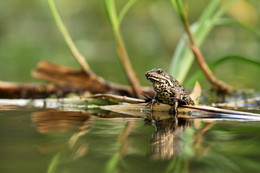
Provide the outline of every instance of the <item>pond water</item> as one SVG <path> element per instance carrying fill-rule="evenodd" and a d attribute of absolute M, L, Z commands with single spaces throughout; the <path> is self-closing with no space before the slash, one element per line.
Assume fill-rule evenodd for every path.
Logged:
<path fill-rule="evenodd" d="M 110 118 L 108 113 L 91 113 L 71 111 L 63 111 L 51 109 L 16 109 L 0 110 L 0 172 L 5 173 L 36 173 L 67 173 L 72 172 L 81 173 L 122 173 L 142 173 L 147 172 L 152 173 L 185 172 L 199 173 L 208 172 L 252 172 L 250 173 L 260 172 L 260 168 L 259 164 L 260 160 L 260 122 L 254 121 L 242 121 L 234 120 L 230 121 L 201 119 L 180 119 L 176 122 L 170 119 L 160 121 L 146 120 L 142 118 L 131 118 L 127 117 Z"/>

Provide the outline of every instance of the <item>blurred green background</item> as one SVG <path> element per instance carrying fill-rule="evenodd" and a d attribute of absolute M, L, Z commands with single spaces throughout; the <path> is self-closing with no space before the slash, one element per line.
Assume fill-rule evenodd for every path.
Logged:
<path fill-rule="evenodd" d="M 4 81 L 27 82 L 41 82 L 32 78 L 30 73 L 36 66 L 39 61 L 45 60 L 79 69 L 78 65 L 73 58 L 68 49 L 56 26 L 48 6 L 47 1 L 41 0 L 14 0 L 10 1 L 0 1 L 0 80 Z M 123 21 L 121 28 L 130 58 L 137 75 L 140 81 L 143 85 L 149 85 L 144 76 L 144 73 L 152 68 L 161 68 L 168 72 L 172 57 L 179 40 L 183 39 L 183 26 L 168 0 L 138 0 L 130 10 Z M 87 60 L 94 72 L 110 81 L 123 84 L 127 84 L 123 70 L 118 60 L 111 28 L 107 17 L 103 1 L 83 0 L 72 1 L 56 0 L 56 4 L 61 16 L 78 48 Z M 246 29 L 238 25 L 225 25 L 217 26 L 212 30 L 207 38 L 202 45 L 201 48 L 207 61 L 210 64 L 223 57 L 232 55 L 241 56 L 259 62 L 260 48 L 260 22 L 259 18 L 260 12 L 260 0 L 250 0 L 248 1 L 238 0 L 230 9 L 224 17 L 234 18 L 246 25 L 251 27 L 251 29 Z M 229 84 L 237 88 L 250 88 L 258 90 L 260 89 L 259 77 L 260 73 L 259 65 L 255 63 L 249 63 L 245 61 L 237 61 L 236 58 L 219 64 L 214 70 L 218 77 Z M 189 19 L 192 23 L 197 20 L 201 13 L 210 1 L 208 0 L 188 0 Z M 195 61 L 186 80 L 186 81 L 194 75 L 199 69 Z M 125 0 L 116 1 L 119 8 L 127 1 Z M 210 85 L 202 79 L 202 87 L 206 89 Z M 193 83 L 186 83 L 190 88 Z"/>

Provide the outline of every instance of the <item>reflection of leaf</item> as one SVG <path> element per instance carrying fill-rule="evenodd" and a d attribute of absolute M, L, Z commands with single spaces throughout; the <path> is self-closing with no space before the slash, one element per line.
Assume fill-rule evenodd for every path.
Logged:
<path fill-rule="evenodd" d="M 115 153 L 107 163 L 105 167 L 105 172 L 108 173 L 115 173 L 117 168 L 118 163 L 120 160 L 120 155 L 119 153 Z"/>
<path fill-rule="evenodd" d="M 187 128 L 184 132 L 182 136 L 183 141 L 184 140 L 183 144 L 184 142 L 183 151 L 183 157 L 188 159 L 189 158 L 195 157 L 193 156 L 195 155 L 194 142 L 195 130 L 192 128 Z"/>
<path fill-rule="evenodd" d="M 60 162 L 60 153 L 59 153 L 55 155 L 52 159 L 48 167 L 47 173 L 55 173 Z"/>
<path fill-rule="evenodd" d="M 124 156 L 127 152 L 128 148 L 128 137 L 132 130 L 135 124 L 135 121 L 129 121 L 125 126 L 124 130 L 119 135 L 117 139 L 118 139 L 118 149 L 115 153 L 107 162 L 105 168 L 105 172 L 108 173 L 115 173 L 117 169 L 119 164 L 122 160 Z"/>
<path fill-rule="evenodd" d="M 216 152 L 211 152 L 201 159 L 198 161 L 200 162 L 204 165 L 208 165 L 204 168 L 204 172 L 214 172 L 218 173 L 229 172 L 239 172 L 241 171 L 238 165 L 233 161 L 232 157 L 231 157 L 226 154 L 222 152 L 220 152 L 214 151 Z"/>
<path fill-rule="evenodd" d="M 189 171 L 184 171 L 185 169 L 185 163 L 183 159 L 179 157 L 176 157 L 172 159 L 172 160 L 168 165 L 166 169 L 165 173 L 178 173 L 187 172 Z"/>

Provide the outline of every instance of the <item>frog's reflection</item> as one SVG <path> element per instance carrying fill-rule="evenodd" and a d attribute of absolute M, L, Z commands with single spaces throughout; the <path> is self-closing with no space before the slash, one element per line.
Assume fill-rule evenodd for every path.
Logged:
<path fill-rule="evenodd" d="M 156 120 L 152 118 L 148 118 L 150 119 L 146 119 L 146 122 L 155 126 L 156 127 L 151 139 L 151 150 L 149 154 L 150 158 L 155 160 L 168 159 L 172 158 L 174 156 L 179 155 L 182 149 L 182 141 L 181 137 L 187 127 L 190 127 L 192 124 L 192 120 L 182 119 L 174 120 L 172 119 Z"/>

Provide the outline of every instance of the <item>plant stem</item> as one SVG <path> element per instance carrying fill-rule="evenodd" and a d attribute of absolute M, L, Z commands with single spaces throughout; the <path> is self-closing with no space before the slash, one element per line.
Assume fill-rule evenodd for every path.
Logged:
<path fill-rule="evenodd" d="M 48 0 L 48 3 L 55 21 L 62 35 L 68 46 L 70 50 L 70 51 L 75 59 L 79 64 L 83 70 L 87 73 L 91 72 L 89 66 L 84 57 L 78 50 L 70 36 L 70 35 L 65 26 L 57 10 L 56 6 L 54 2 L 54 0 Z"/>
<path fill-rule="evenodd" d="M 117 51 L 121 64 L 123 67 L 130 83 L 132 87 L 134 94 L 138 97 L 140 97 L 142 93 L 141 90 L 141 86 L 135 74 L 130 61 L 129 58 L 121 33 L 119 29 L 118 29 L 114 31 L 114 35 L 116 40 L 117 47 Z"/>
<path fill-rule="evenodd" d="M 121 65 L 122 65 L 129 82 L 131 85 L 134 95 L 140 98 L 142 93 L 141 86 L 135 74 L 130 61 L 129 58 L 124 42 L 120 29 L 120 24 L 122 21 L 127 11 L 132 6 L 135 1 L 135 0 L 130 1 L 124 6 L 123 10 L 118 14 L 120 14 L 118 17 L 117 13 L 115 0 L 104 0 L 108 16 L 112 27 L 113 33 L 116 43 L 116 47 L 118 55 Z"/>
<path fill-rule="evenodd" d="M 212 72 L 208 66 L 203 55 L 201 51 L 197 45 L 195 41 L 194 37 L 191 31 L 189 22 L 188 22 L 187 18 L 184 18 L 183 20 L 184 26 L 190 41 L 190 45 L 189 45 L 191 49 L 198 64 L 202 70 L 206 77 L 210 82 L 211 84 L 221 91 L 227 92 L 231 90 L 232 88 L 232 87 L 226 84 L 222 81 L 217 78 Z"/>

